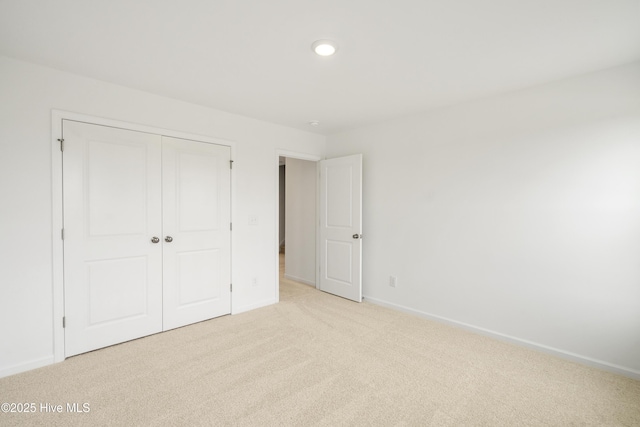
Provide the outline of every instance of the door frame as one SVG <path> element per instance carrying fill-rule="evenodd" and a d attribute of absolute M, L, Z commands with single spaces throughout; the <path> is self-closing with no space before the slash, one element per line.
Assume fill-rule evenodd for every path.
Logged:
<path fill-rule="evenodd" d="M 63 159 L 59 140 L 62 134 L 62 120 L 69 120 L 141 132 L 231 147 L 231 161 L 236 157 L 236 145 L 235 141 L 162 128 L 66 111 L 53 109 L 51 113 L 51 131 L 52 201 L 52 293 L 53 305 L 52 309 L 53 323 L 53 348 L 54 362 L 60 362 L 65 359 L 63 318 L 64 314 L 64 275 L 62 230 L 63 226 Z M 235 207 L 235 170 L 231 168 L 231 207 L 231 221 L 233 222 Z M 231 275 L 233 281 L 233 233 L 231 239 Z M 231 294 L 231 314 L 234 314 L 233 294 Z"/>
<path fill-rule="evenodd" d="M 291 158 L 309 161 L 316 163 L 316 170 L 319 161 L 325 158 L 321 156 L 307 153 L 277 149 L 275 157 L 275 177 L 274 181 L 276 198 L 279 194 L 279 161 L 280 157 Z M 279 267 L 279 213 L 280 215 L 279 203 L 275 202 L 275 239 L 276 245 L 274 249 L 275 255 L 275 302 L 279 302 L 279 290 L 280 286 Z M 318 256 L 318 251 L 316 250 L 315 270 L 316 278 L 316 288 L 318 288 L 319 271 L 318 270 L 319 261 Z M 319 196 L 318 192 L 319 184 L 319 180 L 316 172 L 316 211 L 318 208 Z M 318 241 L 318 228 L 316 223 L 315 231 L 316 235 L 316 248 Z"/>

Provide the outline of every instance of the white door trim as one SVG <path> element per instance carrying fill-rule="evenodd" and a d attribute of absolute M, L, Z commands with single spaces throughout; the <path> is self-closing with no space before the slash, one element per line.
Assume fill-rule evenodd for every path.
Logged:
<path fill-rule="evenodd" d="M 70 120 L 142 132 L 226 146 L 230 147 L 232 161 L 235 157 L 236 151 L 236 145 L 235 141 L 211 137 L 127 122 L 60 110 L 52 109 L 51 134 L 52 184 L 52 256 L 53 340 L 54 363 L 65 360 L 64 339 L 64 331 L 62 321 L 64 312 L 63 244 L 61 235 L 63 226 L 63 197 L 62 154 L 58 140 L 62 134 L 62 120 Z M 231 169 L 231 217 L 233 223 L 233 214 L 235 210 L 235 181 L 234 170 Z M 234 314 L 233 294 L 231 300 L 231 313 Z M 233 234 L 231 239 L 232 251 L 232 264 L 233 262 Z"/>
<path fill-rule="evenodd" d="M 275 196 L 279 196 L 279 161 L 280 157 L 285 157 L 308 161 L 317 162 L 323 159 L 321 156 L 313 154 L 276 149 L 274 175 Z M 279 203 L 275 203 L 275 237 L 274 241 L 276 242 L 273 255 L 275 259 L 275 283 L 276 285 L 274 291 L 275 295 L 274 298 L 275 302 L 279 302 L 279 218 Z M 319 275 L 317 267 L 319 265 L 317 255 L 316 253 L 316 278 L 320 276 Z M 316 186 L 319 185 L 318 179 L 316 179 Z M 316 280 L 316 288 L 318 285 L 317 278 Z M 318 200 L 316 197 L 316 207 Z"/>

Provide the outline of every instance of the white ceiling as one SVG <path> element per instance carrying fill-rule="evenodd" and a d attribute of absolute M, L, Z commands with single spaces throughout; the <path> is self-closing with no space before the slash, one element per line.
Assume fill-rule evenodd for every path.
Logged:
<path fill-rule="evenodd" d="M 640 60 L 640 0 L 172 0 L 0 0 L 0 54 L 170 97 L 314 132 L 328 134 L 370 123 Z M 336 39 L 340 47 L 336 56 L 325 58 L 313 55 L 310 46 L 318 38 Z M 307 125 L 310 120 L 320 120 L 318 128 Z"/>

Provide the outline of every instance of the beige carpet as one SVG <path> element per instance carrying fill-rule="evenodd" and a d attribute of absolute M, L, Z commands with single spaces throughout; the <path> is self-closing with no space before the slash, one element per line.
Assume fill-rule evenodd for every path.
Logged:
<path fill-rule="evenodd" d="M 0 425 L 110 425 L 133 426 L 177 425 L 334 426 L 346 425 L 487 426 L 591 425 L 596 426 L 640 426 L 640 382 L 591 368 L 370 304 L 357 304 L 281 279 L 281 303 L 239 315 L 223 317 L 75 357 L 58 364 L 0 380 L 0 402 L 36 403 L 38 410 L 35 414 L 0 414 Z M 40 413 L 40 403 L 61 405 L 89 403 L 89 413 Z"/>

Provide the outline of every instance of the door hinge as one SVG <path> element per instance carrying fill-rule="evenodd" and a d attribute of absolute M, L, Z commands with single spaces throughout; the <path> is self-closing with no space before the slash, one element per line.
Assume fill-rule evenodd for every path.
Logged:
<path fill-rule="evenodd" d="M 65 139 L 61 138 L 57 140 L 60 142 L 60 151 L 64 152 L 64 140 Z"/>
<path fill-rule="evenodd" d="M 231 170 L 233 167 L 234 160 L 229 160 L 230 168 Z"/>
<path fill-rule="evenodd" d="M 232 223 L 230 223 L 230 231 L 232 231 Z"/>
<path fill-rule="evenodd" d="M 231 282 L 230 287 L 230 292 L 234 291 L 233 290 L 233 287 L 231 286 L 233 286 Z"/>
<path fill-rule="evenodd" d="M 66 316 L 63 316 L 62 320 L 62 324 L 63 328 L 66 328 Z"/>
<path fill-rule="evenodd" d="M 62 228 L 61 231 L 61 239 L 64 240 L 64 228 Z"/>

